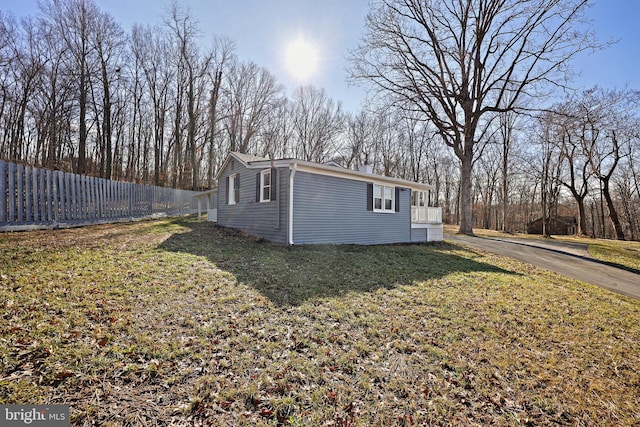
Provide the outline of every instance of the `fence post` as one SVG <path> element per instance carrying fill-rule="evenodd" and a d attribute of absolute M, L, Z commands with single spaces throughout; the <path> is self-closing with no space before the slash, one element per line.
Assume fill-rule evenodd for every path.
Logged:
<path fill-rule="evenodd" d="M 116 192 L 118 199 L 118 212 L 117 217 L 121 219 L 124 215 L 124 207 L 123 209 L 124 204 L 122 192 L 122 183 L 120 182 L 116 182 Z"/>
<path fill-rule="evenodd" d="M 95 218 L 94 210 L 95 208 L 94 198 L 95 196 L 95 191 L 93 187 L 93 177 L 89 176 L 87 178 L 87 196 L 88 208 L 87 215 L 88 215 L 87 219 L 91 220 Z"/>
<path fill-rule="evenodd" d="M 147 211 L 150 217 L 153 213 L 152 209 L 153 203 L 153 189 L 151 186 L 145 185 L 145 190 L 147 206 Z"/>
<path fill-rule="evenodd" d="M 47 203 L 47 221 L 53 221 L 53 209 L 52 205 L 53 203 L 53 199 L 52 176 L 52 171 L 48 170 L 46 172 L 46 183 L 47 189 L 46 193 Z"/>
<path fill-rule="evenodd" d="M 16 176 L 17 184 L 17 190 L 16 194 L 17 204 L 17 221 L 19 222 L 23 221 L 24 215 L 24 188 L 23 179 L 24 169 L 24 165 L 18 163 L 17 168 Z"/>
<path fill-rule="evenodd" d="M 73 206 L 71 196 L 71 174 L 67 172 L 63 172 L 63 177 L 65 192 L 65 207 L 67 214 L 67 220 L 74 220 L 73 210 Z"/>
<path fill-rule="evenodd" d="M 77 175 L 78 204 L 79 212 L 79 219 L 86 219 L 86 193 L 85 176 L 81 175 Z"/>
<path fill-rule="evenodd" d="M 53 195 L 52 199 L 53 211 L 53 218 L 56 222 L 60 220 L 59 198 L 58 177 L 58 171 L 53 171 L 52 176 L 52 181 Z"/>
<path fill-rule="evenodd" d="M 110 194 L 111 181 L 107 180 L 106 179 L 105 186 L 105 218 L 110 218 L 111 216 L 111 192 Z"/>
<path fill-rule="evenodd" d="M 109 183 L 108 189 L 109 207 L 109 218 L 117 218 L 117 193 L 116 182 L 113 181 Z"/>
<path fill-rule="evenodd" d="M 106 186 L 107 180 L 101 177 L 100 182 L 100 213 L 100 217 L 102 218 L 106 218 Z"/>
<path fill-rule="evenodd" d="M 77 209 L 75 193 L 75 176 L 71 173 L 67 173 L 68 200 L 69 205 L 70 217 L 73 221 L 77 219 Z"/>
<path fill-rule="evenodd" d="M 87 183 L 88 207 L 88 219 L 90 220 L 95 218 L 95 199 L 94 178 L 89 176 L 86 177 Z"/>
<path fill-rule="evenodd" d="M 16 217 L 15 212 L 15 202 L 16 198 L 15 181 L 15 163 L 9 163 L 8 174 L 8 184 L 9 192 L 8 196 L 9 210 L 9 216 L 8 220 L 11 222 L 15 221 Z"/>
<path fill-rule="evenodd" d="M 39 213 L 40 213 L 39 209 L 38 200 L 39 200 L 38 195 L 39 191 L 38 180 L 38 169 L 33 167 L 31 172 L 32 188 L 33 210 L 33 219 L 35 222 L 39 221 Z"/>
<path fill-rule="evenodd" d="M 31 171 L 31 166 L 25 166 L 24 177 L 25 192 L 24 196 L 25 198 L 26 212 L 25 221 L 33 221 L 32 212 L 32 206 Z"/>
<path fill-rule="evenodd" d="M 68 219 L 66 208 L 67 208 L 66 204 L 65 195 L 64 176 L 64 172 L 60 171 L 56 171 L 58 187 L 58 203 L 59 219 L 64 220 Z"/>
<path fill-rule="evenodd" d="M 40 202 L 41 216 L 40 217 L 42 221 L 47 221 L 47 209 L 46 196 L 45 175 L 45 171 L 40 169 L 39 174 L 39 185 L 40 189 L 39 196 Z"/>
<path fill-rule="evenodd" d="M 7 188 L 6 177 L 7 179 L 6 170 L 6 162 L 0 159 L 0 222 L 6 222 L 6 218 L 7 218 L 6 214 L 7 202 Z"/>

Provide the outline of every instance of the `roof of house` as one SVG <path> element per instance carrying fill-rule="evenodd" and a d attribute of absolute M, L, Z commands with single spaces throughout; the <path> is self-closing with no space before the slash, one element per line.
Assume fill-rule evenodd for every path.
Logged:
<path fill-rule="evenodd" d="M 235 152 L 231 152 L 220 169 L 216 178 L 217 179 L 226 166 L 230 159 L 234 158 L 243 163 L 246 168 L 288 167 L 292 169 L 328 176 L 335 176 L 347 179 L 369 182 L 371 181 L 390 184 L 420 190 L 430 190 L 434 188 L 430 184 L 422 183 L 381 175 L 343 168 L 339 168 L 330 164 L 324 164 L 296 159 L 291 158 L 277 159 L 268 159 L 251 155 Z"/>
<path fill-rule="evenodd" d="M 562 223 L 569 225 L 577 225 L 577 218 L 574 216 L 559 216 L 553 215 L 549 217 L 550 221 L 554 221 Z M 543 217 L 532 220 L 529 224 L 532 224 L 538 222 L 543 222 Z"/>
<path fill-rule="evenodd" d="M 257 161 L 268 161 L 269 159 L 262 157 L 252 155 L 243 153 L 235 152 L 231 152 L 232 155 L 242 162 L 246 164 Z"/>

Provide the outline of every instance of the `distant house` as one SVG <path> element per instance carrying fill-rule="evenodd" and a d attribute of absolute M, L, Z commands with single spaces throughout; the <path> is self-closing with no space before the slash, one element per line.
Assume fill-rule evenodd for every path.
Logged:
<path fill-rule="evenodd" d="M 573 235 L 577 233 L 577 221 L 575 217 L 565 216 L 551 216 L 549 219 L 549 229 L 548 234 L 553 235 Z M 527 234 L 543 234 L 543 218 L 538 218 L 527 225 Z"/>
<path fill-rule="evenodd" d="M 430 185 L 373 174 L 369 170 L 356 171 L 343 168 L 335 163 L 323 164 L 293 159 L 273 160 L 232 152 L 227 158 L 216 178 L 218 182 L 216 204 L 210 215 L 221 226 L 239 229 L 267 240 L 291 245 L 304 244 L 377 244 L 437 241 L 443 239 L 443 228 L 441 218 L 441 208 L 428 207 Z"/>

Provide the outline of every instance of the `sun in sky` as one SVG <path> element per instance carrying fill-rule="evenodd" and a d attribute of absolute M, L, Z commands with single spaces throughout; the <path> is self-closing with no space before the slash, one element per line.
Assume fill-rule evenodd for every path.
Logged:
<path fill-rule="evenodd" d="M 289 73 L 298 80 L 302 81 L 306 81 L 317 72 L 318 64 L 318 52 L 314 44 L 302 38 L 298 38 L 287 45 L 285 51 L 285 65 Z"/>

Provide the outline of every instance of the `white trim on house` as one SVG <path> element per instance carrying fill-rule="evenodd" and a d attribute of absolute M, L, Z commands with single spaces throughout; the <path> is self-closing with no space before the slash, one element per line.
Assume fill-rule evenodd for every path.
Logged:
<path fill-rule="evenodd" d="M 243 154 L 234 152 L 230 152 L 215 178 L 217 181 L 231 159 L 235 159 L 248 169 L 260 169 L 276 167 L 286 167 L 291 169 L 294 164 L 296 165 L 295 169 L 300 171 L 367 182 L 381 183 L 386 185 L 391 184 L 400 187 L 408 188 L 421 191 L 435 189 L 432 185 L 424 183 L 419 183 L 402 179 L 380 175 L 338 167 L 331 165 L 293 159 L 288 159 L 272 160 Z"/>
<path fill-rule="evenodd" d="M 273 188 L 271 168 L 263 170 L 260 174 L 260 203 L 271 202 L 272 186 Z M 269 181 L 268 186 L 265 182 L 266 175 L 269 175 Z M 268 188 L 268 194 L 265 199 L 265 192 Z"/>
<path fill-rule="evenodd" d="M 269 161 L 268 159 L 262 158 L 255 156 L 248 155 L 235 152 L 230 152 L 221 166 L 216 175 L 214 179 L 217 181 L 220 178 L 221 174 L 225 169 L 230 161 L 234 159 L 238 161 L 245 167 L 250 167 L 249 164 L 257 161 L 263 162 L 264 161 Z"/>
<path fill-rule="evenodd" d="M 236 189 L 238 173 L 234 173 L 234 174 L 229 175 L 229 183 L 227 191 L 228 198 L 227 200 L 229 205 L 234 205 L 239 201 L 237 200 L 236 199 Z"/>
<path fill-rule="evenodd" d="M 411 192 L 411 223 L 427 223 L 428 192 L 415 190 Z"/>
<path fill-rule="evenodd" d="M 220 177 L 222 172 L 233 158 L 240 162 L 245 167 L 251 169 L 260 169 L 278 167 L 285 167 L 291 169 L 294 164 L 296 165 L 295 169 L 300 171 L 361 181 L 395 185 L 399 187 L 409 188 L 413 190 L 433 190 L 434 186 L 424 183 L 419 183 L 402 179 L 338 167 L 328 164 L 324 164 L 294 159 L 288 159 L 272 160 L 243 154 L 234 152 L 231 152 L 219 170 L 215 178 L 217 181 Z"/>
<path fill-rule="evenodd" d="M 399 187 L 407 188 L 424 191 L 433 189 L 433 186 L 425 183 L 419 183 L 397 178 L 363 172 L 347 169 L 343 169 L 312 162 L 302 161 L 296 161 L 289 159 L 271 161 L 269 160 L 252 162 L 246 166 L 249 168 L 280 167 L 291 167 L 292 164 L 296 164 L 296 170 L 303 172 L 307 172 L 327 176 L 331 176 L 349 179 L 371 183 L 378 183 L 384 185 L 393 185 Z"/>
<path fill-rule="evenodd" d="M 395 195 L 395 186 L 391 186 L 373 183 L 373 211 L 381 213 L 396 213 L 395 202 L 396 204 Z M 378 208 L 376 204 L 376 200 L 381 201 Z"/>
<path fill-rule="evenodd" d="M 294 232 L 293 219 L 294 211 L 293 207 L 294 203 L 294 180 L 295 174 L 298 166 L 295 162 L 289 165 L 290 172 L 289 175 L 289 193 L 288 227 L 288 238 L 287 238 L 289 245 L 294 245 L 293 232 Z"/>
<path fill-rule="evenodd" d="M 199 193 L 193 196 L 197 199 L 198 205 L 198 219 L 201 219 L 202 215 L 202 207 L 201 205 L 202 199 L 206 198 L 207 211 L 209 216 L 212 215 L 211 211 L 216 211 L 215 215 L 217 215 L 217 209 L 213 209 L 211 206 L 212 202 L 213 202 L 212 197 L 218 194 L 218 189 L 216 186 L 215 188 L 205 191 Z M 212 220 L 209 218 L 210 222 Z"/>

